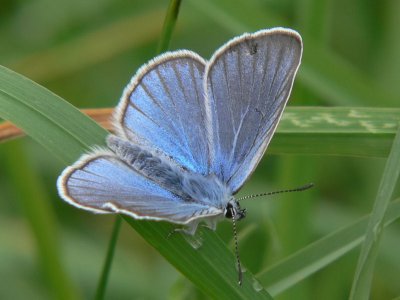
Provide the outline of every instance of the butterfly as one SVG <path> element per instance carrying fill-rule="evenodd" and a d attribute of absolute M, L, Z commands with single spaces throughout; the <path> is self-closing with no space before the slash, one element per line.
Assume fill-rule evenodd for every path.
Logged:
<path fill-rule="evenodd" d="M 114 133 L 107 137 L 107 149 L 96 149 L 91 153 L 83 155 L 78 161 L 64 170 L 58 179 L 57 186 L 61 198 L 75 206 L 96 213 L 122 213 L 137 219 L 163 221 L 185 225 L 185 233 L 194 234 L 200 222 L 204 222 L 214 230 L 218 221 L 226 217 L 236 221 L 245 216 L 246 211 L 240 207 L 239 202 L 234 196 L 253 172 L 263 155 L 275 131 L 289 97 L 302 54 L 302 39 L 298 33 L 290 29 L 274 28 L 244 34 L 232 39 L 216 51 L 208 62 L 192 51 L 184 50 L 168 52 L 156 57 L 140 68 L 125 89 L 113 116 Z"/>

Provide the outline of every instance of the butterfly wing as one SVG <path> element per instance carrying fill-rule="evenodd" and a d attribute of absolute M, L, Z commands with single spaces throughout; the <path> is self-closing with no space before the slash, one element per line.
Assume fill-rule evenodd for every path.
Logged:
<path fill-rule="evenodd" d="M 208 142 L 205 130 L 205 109 L 203 87 L 203 80 L 205 61 L 195 53 L 184 50 L 174 52 L 170 52 L 157 57 L 139 70 L 125 90 L 114 116 L 117 135 L 139 145 L 145 146 L 149 149 L 159 150 L 168 157 L 187 169 L 197 173 L 206 174 L 208 169 Z"/>
<path fill-rule="evenodd" d="M 210 173 L 214 173 L 235 192 L 240 188 L 255 168 L 265 151 L 273 135 L 288 99 L 296 72 L 300 63 L 302 51 L 302 44 L 301 37 L 294 31 L 278 28 L 270 30 L 264 30 L 251 34 L 245 34 L 230 41 L 214 54 L 206 68 L 205 82 L 208 132 L 211 136 L 211 162 Z"/>
<path fill-rule="evenodd" d="M 171 192 L 161 187 L 140 174 L 113 153 L 108 151 L 97 151 L 93 154 L 83 156 L 78 162 L 64 170 L 57 183 L 60 196 L 69 203 L 83 209 L 99 213 L 123 213 L 138 219 L 163 220 L 179 224 L 187 224 L 198 218 L 222 214 L 221 210 L 193 202 L 188 203 Z"/>

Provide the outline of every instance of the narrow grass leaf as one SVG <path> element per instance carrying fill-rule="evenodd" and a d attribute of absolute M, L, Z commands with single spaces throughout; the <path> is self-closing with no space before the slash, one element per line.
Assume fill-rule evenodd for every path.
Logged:
<path fill-rule="evenodd" d="M 95 144 L 100 145 L 104 143 L 107 132 L 96 124 L 93 120 L 82 114 L 73 106 L 48 90 L 25 77 L 10 70 L 0 65 L 0 117 L 11 121 L 26 132 L 30 136 L 44 146 L 52 153 L 68 163 L 75 161 L 80 154 L 89 150 L 91 145 Z"/>
<path fill-rule="evenodd" d="M 361 250 L 350 295 L 350 299 L 368 299 L 370 292 L 376 258 L 378 254 L 380 242 L 383 233 L 384 221 L 384 217 L 387 210 L 400 173 L 400 129 L 399 129 L 392 146 L 391 152 L 387 160 L 386 164 L 374 205 L 366 232 L 366 237 Z"/>
<path fill-rule="evenodd" d="M 99 300 L 104 299 L 107 283 L 109 276 L 111 268 L 115 250 L 120 230 L 121 226 L 122 220 L 118 215 L 115 220 L 108 247 L 106 256 L 101 274 L 98 283 L 94 299 Z"/>
<path fill-rule="evenodd" d="M 282 119 L 277 129 L 277 133 L 268 149 L 268 153 L 291 154 L 304 154 L 327 155 L 387 157 L 389 153 L 392 142 L 397 130 L 397 125 L 400 120 L 400 109 L 396 108 L 361 108 L 333 107 L 288 107 L 283 115 Z"/>
<path fill-rule="evenodd" d="M 257 281 L 247 270 L 243 275 L 244 280 L 241 288 L 238 284 L 238 276 L 236 268 L 236 264 L 234 256 L 227 250 L 226 246 L 218 236 L 207 228 L 200 228 L 197 237 L 197 243 L 202 245 L 197 249 L 189 244 L 181 234 L 175 234 L 168 238 L 169 233 L 174 229 L 174 225 L 166 224 L 162 227 L 154 222 L 144 222 L 125 217 L 124 218 L 133 227 L 155 248 L 183 274 L 190 280 L 196 284 L 204 293 L 216 299 L 270 299 L 265 290 L 259 290 Z M 199 281 L 195 279 L 203 278 Z"/>
<path fill-rule="evenodd" d="M 366 216 L 352 224 L 336 231 L 307 246 L 274 265 L 257 274 L 257 278 L 273 297 L 292 287 L 296 284 L 325 267 L 350 251 L 362 243 L 365 238 L 365 230 L 370 220 L 371 216 Z M 383 224 L 387 226 L 400 218 L 400 198 L 391 203 L 386 213 Z"/>
<path fill-rule="evenodd" d="M 286 108 L 273 140 L 268 149 L 268 154 L 298 154 L 375 157 L 388 157 L 393 139 L 396 133 L 397 124 L 400 120 L 400 108 L 374 108 L 352 107 L 291 107 Z M 82 110 L 108 130 L 112 130 L 112 125 L 109 121 L 112 108 L 108 109 L 94 109 Z M 0 142 L 16 137 L 22 133 L 9 123 L 1 123 L 0 128 Z"/>
<path fill-rule="evenodd" d="M 176 22 L 178 16 L 181 3 L 181 0 L 171 0 L 167 11 L 165 21 L 164 19 L 163 31 L 161 35 L 161 39 L 158 46 L 157 53 L 159 54 L 168 50 L 172 35 Z"/>

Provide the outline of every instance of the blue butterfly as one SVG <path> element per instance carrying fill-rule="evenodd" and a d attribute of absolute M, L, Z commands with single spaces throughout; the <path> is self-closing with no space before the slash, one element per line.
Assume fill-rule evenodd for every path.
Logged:
<path fill-rule="evenodd" d="M 302 54 L 302 40 L 298 33 L 289 29 L 275 28 L 251 33 L 246 33 L 229 41 L 214 53 L 210 60 L 206 61 L 194 52 L 183 50 L 162 54 L 141 67 L 125 89 L 113 117 L 115 135 L 109 135 L 107 139 L 108 149 L 96 149 L 91 153 L 83 156 L 73 165 L 64 170 L 57 183 L 60 196 L 70 204 L 95 213 L 122 213 L 137 219 L 164 221 L 186 225 L 186 233 L 194 234 L 201 220 L 214 230 L 218 221 L 225 217 L 238 220 L 245 216 L 245 211 L 234 196 L 253 172 L 263 155 L 275 131 L 289 97 Z"/>

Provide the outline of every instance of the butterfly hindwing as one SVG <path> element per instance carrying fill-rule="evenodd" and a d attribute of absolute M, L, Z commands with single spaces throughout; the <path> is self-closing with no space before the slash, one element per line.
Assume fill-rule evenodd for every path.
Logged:
<path fill-rule="evenodd" d="M 77 207 L 97 213 L 123 213 L 138 219 L 163 220 L 180 224 L 186 224 L 203 215 L 215 215 L 221 212 L 211 210 L 207 205 L 192 202 L 188 203 L 181 198 L 142 175 L 113 153 L 109 151 L 97 151 L 92 154 L 83 156 L 79 161 L 72 166 L 64 170 L 58 181 L 58 189 L 64 200 Z"/>

